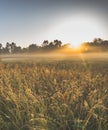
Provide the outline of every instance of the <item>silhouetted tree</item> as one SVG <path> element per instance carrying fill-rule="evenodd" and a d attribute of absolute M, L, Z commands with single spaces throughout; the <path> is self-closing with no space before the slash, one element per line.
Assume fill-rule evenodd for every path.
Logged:
<path fill-rule="evenodd" d="M 15 53 L 16 51 L 16 46 L 17 48 L 16 43 L 13 42 L 10 44 L 11 48 L 11 53 Z"/>
<path fill-rule="evenodd" d="M 54 40 L 54 44 L 55 48 L 60 48 L 62 44 L 62 42 L 58 40 Z"/>
<path fill-rule="evenodd" d="M 48 46 L 49 43 L 48 40 L 44 40 L 42 44 L 42 47 L 44 47 Z"/>
<path fill-rule="evenodd" d="M 53 49 L 54 48 L 54 44 L 55 43 L 51 42 L 49 44 L 49 49 Z"/>
<path fill-rule="evenodd" d="M 31 44 L 30 46 L 29 44 L 28 50 L 29 48 L 29 52 L 36 52 L 38 50 L 38 46 L 35 44 Z"/>
<path fill-rule="evenodd" d="M 2 43 L 0 43 L 0 49 L 2 49 Z"/>
<path fill-rule="evenodd" d="M 20 46 L 16 46 L 14 50 L 14 53 L 21 53 L 22 51 L 22 50 Z"/>
<path fill-rule="evenodd" d="M 2 53 L 2 43 L 0 43 L 0 53 Z"/>
<path fill-rule="evenodd" d="M 28 48 L 22 48 L 22 53 L 28 53 Z"/>
<path fill-rule="evenodd" d="M 11 48 L 11 45 L 8 41 L 6 44 L 5 52 L 7 53 L 11 53 L 12 52 Z"/>
<path fill-rule="evenodd" d="M 95 38 L 93 41 L 94 44 L 100 44 L 104 41 L 100 38 Z"/>

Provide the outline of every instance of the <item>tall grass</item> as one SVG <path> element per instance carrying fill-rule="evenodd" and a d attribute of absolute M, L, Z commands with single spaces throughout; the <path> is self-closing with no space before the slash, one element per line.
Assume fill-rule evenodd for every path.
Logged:
<path fill-rule="evenodd" d="M 87 62 L 83 63 L 76 61 L 77 62 L 70 61 L 58 61 L 46 62 L 32 63 L 34 62 L 28 63 L 1 63 L 0 66 L 0 130 L 108 130 L 108 66 L 108 62 L 99 63 L 95 62 Z"/>

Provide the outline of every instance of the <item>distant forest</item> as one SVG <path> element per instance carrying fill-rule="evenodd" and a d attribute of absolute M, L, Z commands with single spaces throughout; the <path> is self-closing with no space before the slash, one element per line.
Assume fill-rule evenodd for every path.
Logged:
<path fill-rule="evenodd" d="M 36 53 L 47 52 L 51 52 L 57 50 L 62 50 L 68 48 L 70 48 L 71 43 L 70 45 L 69 43 L 64 44 L 59 40 L 55 40 L 52 42 L 47 41 L 49 40 L 44 40 L 42 44 L 41 45 L 35 44 L 30 44 L 28 47 L 24 48 L 20 47 L 22 46 L 17 46 L 17 44 L 13 42 L 11 43 L 7 42 L 4 48 L 1 42 L 0 45 L 0 54 L 9 54 L 24 53 Z M 103 40 L 100 38 L 95 38 L 92 42 L 88 42 L 82 43 L 80 47 L 80 51 L 85 52 L 99 52 L 108 51 L 108 40 Z M 72 49 L 70 50 L 74 50 L 74 48 L 71 48 Z"/>

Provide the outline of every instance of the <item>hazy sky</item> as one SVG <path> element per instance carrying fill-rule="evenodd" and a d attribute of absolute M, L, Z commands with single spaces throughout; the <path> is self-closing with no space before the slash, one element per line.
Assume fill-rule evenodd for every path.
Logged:
<path fill-rule="evenodd" d="M 75 31 L 75 28 L 77 28 L 77 24 L 75 23 L 82 21 L 82 19 L 86 21 L 87 18 L 87 22 L 89 27 L 93 25 L 93 29 L 90 30 L 96 29 L 99 28 L 98 30 L 100 30 L 102 35 L 98 35 L 95 33 L 93 34 L 95 39 L 95 37 L 100 36 L 105 39 L 108 39 L 108 0 L 0 0 L 0 42 L 4 45 L 8 40 L 8 42 L 12 42 L 12 41 L 17 43 L 17 45 L 24 46 L 29 46 L 27 45 L 34 43 L 38 43 L 36 44 L 42 43 L 42 41 L 47 39 L 50 40 L 58 39 L 63 41 L 64 42 L 73 42 L 72 39 L 73 38 L 78 36 L 71 35 L 71 31 L 66 28 L 69 28 Z M 68 33 L 69 31 L 69 37 L 64 35 L 68 35 Z M 88 39 L 83 39 L 86 40 L 90 40 Z M 99 27 L 95 28 L 97 26 Z"/>

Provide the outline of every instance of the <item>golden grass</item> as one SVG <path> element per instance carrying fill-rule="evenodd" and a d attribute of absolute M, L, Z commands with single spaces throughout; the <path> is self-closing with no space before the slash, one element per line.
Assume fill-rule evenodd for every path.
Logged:
<path fill-rule="evenodd" d="M 54 60 L 33 62 L 34 61 L 28 62 L 6 62 L 0 64 L 0 130 L 107 130 L 108 128 L 108 73 L 107 75 L 108 69 L 108 62 L 106 61 L 102 62 L 98 61 L 97 62 L 91 61 L 90 62 L 85 60 L 79 61 L 74 61 L 69 59 L 67 60 Z"/>

